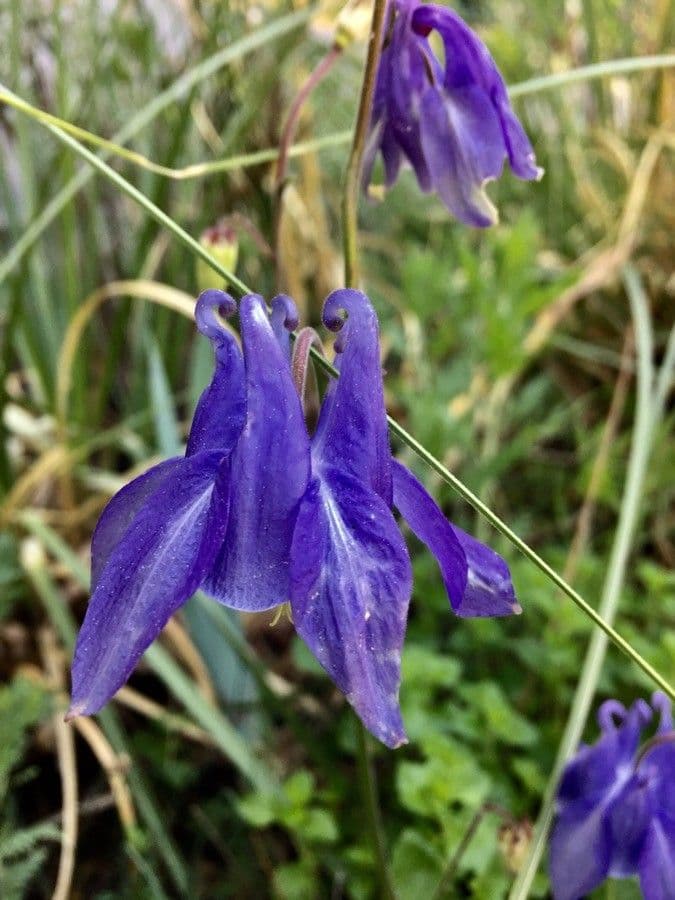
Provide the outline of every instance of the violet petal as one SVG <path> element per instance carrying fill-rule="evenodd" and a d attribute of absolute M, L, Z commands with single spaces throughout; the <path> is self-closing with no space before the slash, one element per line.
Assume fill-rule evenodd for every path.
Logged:
<path fill-rule="evenodd" d="M 198 299 L 195 313 L 198 329 L 212 341 L 215 353 L 215 370 L 211 382 L 201 395 L 195 411 L 186 449 L 186 456 L 208 450 L 222 450 L 224 455 L 230 452 L 238 439 L 244 424 L 246 406 L 243 357 L 235 336 L 215 317 L 218 311 L 225 316 L 233 314 L 236 309 L 235 301 L 225 292 L 213 289 L 202 293 Z"/>
<path fill-rule="evenodd" d="M 140 509 L 109 557 L 100 575 L 77 640 L 72 671 L 72 702 L 68 717 L 93 713 L 100 709 L 126 681 L 145 650 L 159 633 L 169 618 L 197 589 L 211 565 L 222 542 L 227 521 L 227 467 L 220 452 L 198 454 L 180 461 Z"/>
<path fill-rule="evenodd" d="M 508 567 L 500 556 L 449 522 L 419 480 L 402 463 L 393 460 L 394 504 L 417 537 L 426 544 L 438 562 L 453 611 L 460 617 L 502 616 L 520 612 L 520 607 L 516 600 Z"/>
<path fill-rule="evenodd" d="M 374 492 L 347 473 L 329 470 L 311 484 L 301 505 L 294 535 L 291 562 L 291 605 L 296 629 L 371 732 L 389 747 L 397 747 L 406 741 L 398 701 L 401 655 L 412 583 L 411 566 L 405 545 L 390 510 Z"/>
<path fill-rule="evenodd" d="M 163 483 L 178 471 L 183 461 L 183 457 L 175 457 L 154 466 L 130 482 L 115 494 L 103 510 L 92 537 L 91 550 L 91 588 L 92 592 L 96 589 L 101 573 L 111 554 L 140 510 L 155 491 L 159 490 Z"/>
<path fill-rule="evenodd" d="M 656 817 L 652 822 L 645 841 L 638 868 L 641 889 L 645 900 L 673 900 L 675 880 L 675 818 Z M 670 790 L 673 791 L 673 781 L 674 777 L 671 772 L 671 781 Z"/>
<path fill-rule="evenodd" d="M 541 177 L 542 171 L 537 167 L 531 144 L 511 107 L 505 83 L 498 68 L 487 47 L 479 37 L 453 10 L 433 4 L 420 4 L 413 14 L 411 27 L 426 34 L 430 30 L 437 30 L 444 43 L 445 57 L 444 87 L 447 95 L 452 96 L 457 88 L 474 85 L 482 91 L 484 99 L 483 104 L 486 110 L 491 106 L 499 117 L 502 135 L 501 143 L 508 156 L 510 165 L 515 175 L 523 180 L 533 180 Z"/>
<path fill-rule="evenodd" d="M 289 589 L 288 576 L 290 548 L 298 505 L 306 489 L 309 478 L 309 442 L 299 398 L 292 381 L 289 364 L 270 324 L 262 297 L 249 294 L 240 301 L 240 315 L 246 374 L 247 414 L 245 427 L 231 458 L 232 474 L 229 523 L 225 541 L 212 572 L 204 586 L 205 591 L 224 604 L 237 609 L 255 611 L 265 610 L 286 601 Z"/>
<path fill-rule="evenodd" d="M 454 91 L 452 100 L 444 100 L 435 89 L 429 88 L 421 99 L 421 140 L 434 187 L 442 201 L 455 216 L 465 223 L 478 227 L 488 227 L 498 220 L 497 211 L 485 192 L 485 180 L 499 174 L 502 165 L 495 166 L 495 159 L 500 155 L 503 160 L 503 146 L 495 145 L 496 136 L 501 144 L 497 117 L 491 107 L 482 108 L 480 91 L 473 86 Z M 496 175 L 484 174 L 490 165 Z M 484 128 L 485 138 L 481 137 L 480 127 Z M 475 151 L 482 146 L 481 154 Z M 481 127 L 481 116 L 484 122 Z"/>
<path fill-rule="evenodd" d="M 291 356 L 290 343 L 290 332 L 294 331 L 298 326 L 299 321 L 297 307 L 291 297 L 285 294 L 279 294 L 273 298 L 270 304 L 271 309 L 270 322 L 274 333 L 285 357 L 290 360 Z"/>
<path fill-rule="evenodd" d="M 549 874 L 555 900 L 579 900 L 596 887 L 606 878 L 609 866 L 611 847 L 609 829 L 605 820 L 603 807 L 589 807 L 583 816 L 580 810 L 558 816 L 550 840 Z"/>
<path fill-rule="evenodd" d="M 617 701 L 606 701 L 597 714 L 603 733 L 595 745 L 582 747 L 566 767 L 558 791 L 557 803 L 558 815 L 550 840 L 549 869 L 555 900 L 576 900 L 593 889 L 607 877 L 614 855 L 611 818 L 613 803 L 633 777 L 632 762 L 639 745 L 642 728 L 652 714 L 646 702 L 636 701 L 627 712 Z"/>
<path fill-rule="evenodd" d="M 317 469 L 333 467 L 360 480 L 371 487 L 390 507 L 392 495 L 391 474 L 391 455 L 387 426 L 379 346 L 379 329 L 377 317 L 367 297 L 357 290 L 343 289 L 332 292 L 324 302 L 323 319 L 325 326 L 339 333 L 335 341 L 339 357 L 340 377 L 332 382 L 323 403 L 316 431 L 312 443 L 312 458 Z"/>

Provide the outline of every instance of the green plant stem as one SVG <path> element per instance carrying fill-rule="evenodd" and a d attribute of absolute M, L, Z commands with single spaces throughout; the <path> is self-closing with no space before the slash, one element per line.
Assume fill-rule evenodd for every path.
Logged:
<path fill-rule="evenodd" d="M 348 288 L 358 286 L 359 280 L 358 251 L 358 205 L 364 148 L 367 139 L 379 60 L 381 55 L 384 24 L 387 7 L 387 0 L 375 0 L 367 55 L 353 139 L 345 176 L 342 203 L 343 244 L 344 258 L 345 284 Z"/>
<path fill-rule="evenodd" d="M 83 143 L 104 151 L 103 158 L 113 156 L 166 178 L 179 181 L 196 179 L 269 162 L 282 161 L 282 178 L 289 158 L 304 155 L 327 147 L 349 143 L 352 138 L 352 130 L 339 132 L 307 141 L 291 144 L 285 142 L 293 138 L 294 132 L 283 137 L 278 148 L 270 148 L 210 161 L 195 163 L 179 168 L 158 164 L 141 154 L 86 130 L 35 106 L 14 95 L 0 91 L 0 101 L 42 123 L 54 125 Z M 317 73 L 320 80 L 327 74 L 337 56 L 333 56 L 328 67 Z M 297 125 L 297 120 L 290 124 Z M 316 80 L 311 88 L 316 86 Z"/>
<path fill-rule="evenodd" d="M 600 614 L 609 625 L 615 618 L 630 552 L 639 518 L 644 485 L 656 425 L 663 414 L 663 404 L 659 395 L 652 394 L 654 375 L 652 363 L 653 349 L 652 330 L 648 306 L 636 270 L 627 266 L 624 276 L 635 328 L 637 347 L 637 395 L 636 412 L 625 486 L 618 523 L 609 561 L 599 609 Z M 523 900 L 527 897 L 541 860 L 554 814 L 557 785 L 564 766 L 579 744 L 593 700 L 607 649 L 607 634 L 596 629 L 591 637 L 564 733 L 559 746 L 556 761 L 546 788 L 529 855 L 513 885 L 509 900 Z"/>
<path fill-rule="evenodd" d="M 481 823 L 487 814 L 494 813 L 501 817 L 503 821 L 510 821 L 509 813 L 499 805 L 486 801 L 476 812 L 472 818 L 466 831 L 455 851 L 444 869 L 437 885 L 431 896 L 431 900 L 443 900 L 447 890 L 451 885 L 463 857 L 476 834 Z"/>
<path fill-rule="evenodd" d="M 363 799 L 365 803 L 368 826 L 378 878 L 382 900 L 396 900 L 396 894 L 393 887 L 390 870 L 388 864 L 382 822 L 377 793 L 377 783 L 368 742 L 368 734 L 360 720 L 355 714 L 357 737 L 357 755 Z"/>
<path fill-rule="evenodd" d="M 149 212 L 157 222 L 174 233 L 185 246 L 201 258 L 228 282 L 244 293 L 250 292 L 246 285 L 232 273 L 219 264 L 199 243 L 196 239 L 178 227 L 170 217 L 140 191 L 112 168 L 100 157 L 89 150 L 74 138 L 56 126 L 45 123 L 44 127 L 113 183 L 125 194 Z M 5 86 L 0 84 L 0 91 L 13 98 L 17 97 Z"/>
<path fill-rule="evenodd" d="M 195 163 L 179 168 L 158 164 L 139 153 L 129 149 L 112 140 L 108 140 L 36 107 L 18 98 L 0 94 L 0 100 L 44 123 L 53 124 L 85 143 L 105 151 L 104 158 L 112 155 L 167 178 L 175 180 L 187 180 L 201 178 L 279 160 L 282 154 L 281 147 L 268 148 L 248 153 L 238 154 L 226 158 Z M 675 65 L 675 55 L 656 55 L 607 61 L 548 76 L 539 77 L 511 86 L 508 91 L 511 99 L 584 81 L 592 80 L 617 74 L 631 74 Z M 287 158 L 300 156 L 329 147 L 351 143 L 354 131 L 350 129 L 306 141 L 290 144 L 286 148 Z M 84 174 L 90 178 L 92 173 L 85 170 Z M 321 78 L 327 73 L 322 70 Z M 67 197 L 60 208 L 67 203 Z"/>
<path fill-rule="evenodd" d="M 465 485 L 398 423 L 389 416 L 388 421 L 391 432 L 397 436 L 425 462 L 457 493 L 482 515 L 486 518 L 491 525 L 504 536 L 533 563 L 607 635 L 617 647 L 643 670 L 671 699 L 675 700 L 675 688 L 662 677 L 597 611 L 524 541 L 489 508 Z"/>

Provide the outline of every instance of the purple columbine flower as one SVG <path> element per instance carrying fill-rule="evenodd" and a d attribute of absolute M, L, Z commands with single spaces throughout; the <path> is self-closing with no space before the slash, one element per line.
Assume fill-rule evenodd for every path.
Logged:
<path fill-rule="evenodd" d="M 602 734 L 594 746 L 582 746 L 565 770 L 558 790 L 557 805 L 558 815 L 550 843 L 550 874 L 555 900 L 579 900 L 609 877 L 622 878 L 638 875 L 645 900 L 672 900 L 675 895 L 675 739 L 670 702 L 664 694 L 657 692 L 652 696 L 652 708 L 660 713 L 660 721 L 654 736 L 639 750 L 643 729 L 652 717 L 652 710 L 646 702 L 638 700 L 627 710 L 618 701 L 610 700 L 601 705 L 598 716 Z"/>
<path fill-rule="evenodd" d="M 485 184 L 501 176 L 505 158 L 516 176 L 525 180 L 539 179 L 544 171 L 536 166 L 534 151 L 510 104 L 504 80 L 486 46 L 456 13 L 447 7 L 412 0 L 391 0 L 375 90 L 369 137 L 364 158 L 364 184 L 369 184 L 378 150 L 382 153 L 387 187 L 393 185 L 404 159 L 411 163 L 422 191 L 435 191 L 451 213 L 466 224 L 484 228 L 496 223 L 499 215 L 485 192 Z M 442 67 L 427 38 L 435 30 L 444 45 L 445 63 Z"/>
<path fill-rule="evenodd" d="M 283 294 L 273 300 L 271 321 L 259 296 L 244 296 L 240 310 L 243 357 L 235 338 L 214 312 L 233 313 L 234 300 L 220 291 L 206 291 L 199 299 L 196 312 L 198 329 L 212 340 L 216 351 L 216 371 L 197 407 L 184 458 L 168 460 L 131 482 L 111 500 L 101 516 L 92 541 L 93 594 L 76 646 L 70 716 L 96 712 L 128 678 L 137 661 L 173 613 L 200 587 L 221 603 L 240 610 L 262 611 L 289 600 L 297 630 L 370 731 L 391 748 L 406 742 L 398 701 L 401 653 L 413 580 L 408 552 L 391 510 L 396 507 L 415 533 L 436 555 L 453 611 L 460 616 L 499 616 L 519 612 L 506 563 L 495 553 L 449 523 L 422 485 L 390 452 L 383 393 L 377 318 L 366 296 L 354 290 L 338 290 L 326 299 L 323 316 L 326 326 L 339 333 L 335 343 L 340 378 L 330 383 L 311 445 L 289 365 L 288 331 L 298 323 L 293 302 Z"/>

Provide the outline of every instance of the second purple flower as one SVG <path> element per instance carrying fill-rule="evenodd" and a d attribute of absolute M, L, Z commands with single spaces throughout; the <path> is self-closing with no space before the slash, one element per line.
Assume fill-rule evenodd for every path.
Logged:
<path fill-rule="evenodd" d="M 405 160 L 413 167 L 420 187 L 425 192 L 435 191 L 451 213 L 464 223 L 482 228 L 495 224 L 499 215 L 485 192 L 485 184 L 500 177 L 506 159 L 518 179 L 538 180 L 543 173 L 536 164 L 533 148 L 510 104 L 504 80 L 486 46 L 455 12 L 445 7 L 412 0 L 391 0 L 375 91 L 369 138 L 364 159 L 364 184 L 369 184 L 378 151 L 383 157 L 386 186 L 392 186 Z M 427 38 L 436 31 L 443 44 L 445 61 L 442 66 Z"/>

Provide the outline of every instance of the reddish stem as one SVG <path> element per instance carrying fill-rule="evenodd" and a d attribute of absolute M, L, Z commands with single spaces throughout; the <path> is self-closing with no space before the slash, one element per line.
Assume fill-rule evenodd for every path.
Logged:
<path fill-rule="evenodd" d="M 279 143 L 279 155 L 277 159 L 275 171 L 275 193 L 279 193 L 286 175 L 289 151 L 296 135 L 302 108 L 307 99 L 328 73 L 342 53 L 342 49 L 339 45 L 335 44 L 317 65 L 297 93 L 289 109 Z M 278 203 L 280 198 L 276 198 Z"/>
<path fill-rule="evenodd" d="M 281 269 L 280 262 L 280 243 L 282 212 L 282 196 L 288 165 L 289 153 L 298 129 L 302 109 L 309 96 L 326 76 L 342 53 L 342 47 L 335 43 L 308 77 L 297 93 L 289 109 L 280 139 L 278 155 L 275 170 L 274 197 L 275 206 L 274 227 L 274 256 L 278 282 Z"/>

